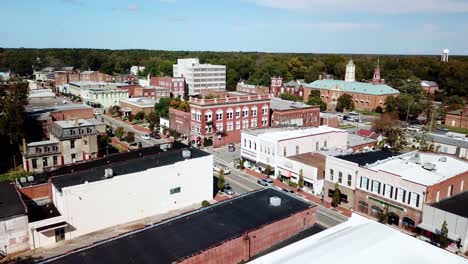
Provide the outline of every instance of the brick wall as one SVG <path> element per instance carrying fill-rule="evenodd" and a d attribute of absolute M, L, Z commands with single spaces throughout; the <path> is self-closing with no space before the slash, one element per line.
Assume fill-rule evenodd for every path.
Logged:
<path fill-rule="evenodd" d="M 320 123 L 320 119 L 319 115 L 320 111 L 319 107 L 311 107 L 309 108 L 301 108 L 285 110 L 273 110 L 271 118 L 271 125 L 274 126 L 280 125 L 280 124 L 285 122 L 288 123 L 295 119 L 303 119 L 303 126 L 313 126 L 317 127 Z"/>
<path fill-rule="evenodd" d="M 191 113 L 171 108 L 169 110 L 169 129 L 173 131 L 178 131 L 176 132 L 183 134 L 181 135 L 189 136 L 191 128 Z"/>
<path fill-rule="evenodd" d="M 337 128 L 339 125 L 339 121 L 338 117 L 321 117 L 320 120 L 320 125 L 328 125 L 326 126 Z"/>
<path fill-rule="evenodd" d="M 428 187 L 426 197 L 426 203 L 430 203 L 437 202 L 437 193 L 439 193 L 439 201 L 460 193 L 468 190 L 468 172 L 466 172 L 453 177 L 448 179 L 437 184 Z"/>
<path fill-rule="evenodd" d="M 154 106 L 145 107 L 141 107 L 131 104 L 127 103 L 123 101 L 120 101 L 120 105 L 121 109 L 127 109 L 127 108 L 131 110 L 131 114 L 134 115 L 141 111 L 145 113 L 145 115 L 149 115 L 154 109 Z"/>
<path fill-rule="evenodd" d="M 312 226 L 316 223 L 317 211 L 317 206 L 295 214 L 287 218 L 264 226 L 254 231 L 245 234 L 239 237 L 226 242 L 181 261 L 180 263 L 190 264 L 233 263 L 239 263 L 242 261 L 247 261 L 252 257 L 259 253 L 307 228 Z"/>
<path fill-rule="evenodd" d="M 93 108 L 84 108 L 82 109 L 76 109 L 62 110 L 51 112 L 50 114 L 53 118 L 54 121 L 70 120 L 78 118 L 85 119 L 94 118 L 94 115 Z"/>

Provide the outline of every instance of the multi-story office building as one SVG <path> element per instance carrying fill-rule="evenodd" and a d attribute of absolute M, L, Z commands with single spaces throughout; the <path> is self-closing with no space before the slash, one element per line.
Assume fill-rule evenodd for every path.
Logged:
<path fill-rule="evenodd" d="M 191 120 L 191 140 L 204 145 L 208 141 L 212 141 L 214 147 L 218 147 L 227 144 L 240 142 L 242 129 L 255 128 L 264 128 L 269 126 L 270 100 L 270 95 L 246 95 L 238 93 L 228 93 L 227 97 L 208 99 L 204 99 L 190 98 Z M 170 123 L 174 122 L 171 119 Z"/>
<path fill-rule="evenodd" d="M 191 58 L 189 59 L 178 59 L 177 64 L 173 65 L 173 77 L 184 77 L 189 89 L 189 95 L 195 95 L 200 94 L 202 90 L 210 89 L 211 90 L 226 90 L 226 66 L 222 65 L 200 64 L 199 59 L 197 58 Z"/>

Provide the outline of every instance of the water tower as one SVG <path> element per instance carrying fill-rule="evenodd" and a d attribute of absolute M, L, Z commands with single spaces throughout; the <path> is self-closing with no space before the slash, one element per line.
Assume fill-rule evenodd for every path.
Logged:
<path fill-rule="evenodd" d="M 449 50 L 448 49 L 444 49 L 441 56 L 441 61 L 444 62 L 448 62 L 449 52 Z"/>

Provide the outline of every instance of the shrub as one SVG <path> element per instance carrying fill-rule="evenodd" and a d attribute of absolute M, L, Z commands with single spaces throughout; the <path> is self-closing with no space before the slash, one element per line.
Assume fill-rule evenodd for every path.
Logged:
<path fill-rule="evenodd" d="M 203 208 L 204 207 L 207 207 L 211 205 L 208 201 L 204 200 L 203 200 L 201 204 Z"/>

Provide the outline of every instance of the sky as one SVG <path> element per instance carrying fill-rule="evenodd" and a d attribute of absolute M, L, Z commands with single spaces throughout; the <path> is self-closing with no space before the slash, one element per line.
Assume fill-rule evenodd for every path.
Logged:
<path fill-rule="evenodd" d="M 240 51 L 318 53 L 410 54 L 440 54 L 443 49 L 449 49 L 451 54 L 468 55 L 468 0 L 0 0 L 0 16 L 2 23 L 0 38 L 0 47 L 13 48 L 84 48 L 183 50 Z"/>

